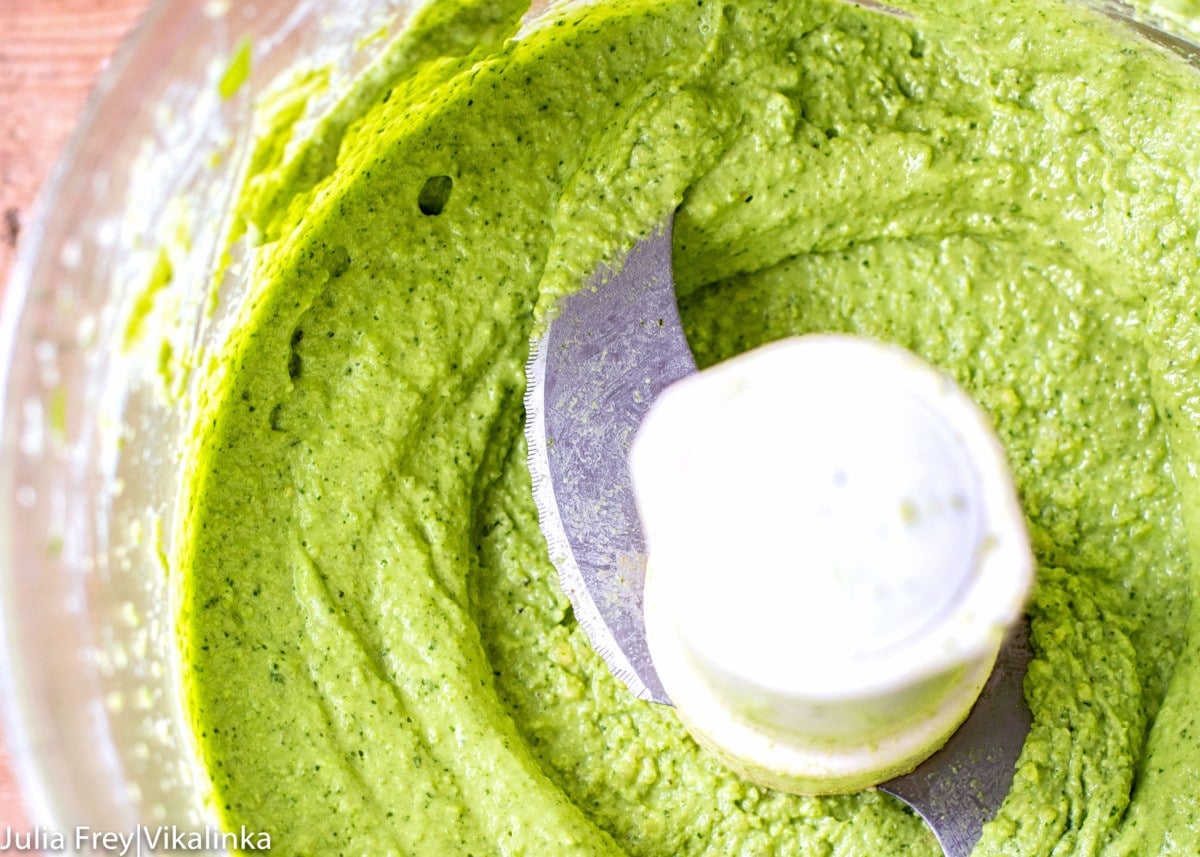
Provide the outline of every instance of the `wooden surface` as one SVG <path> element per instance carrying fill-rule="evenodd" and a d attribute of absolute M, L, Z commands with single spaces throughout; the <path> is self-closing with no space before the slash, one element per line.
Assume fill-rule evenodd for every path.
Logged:
<path fill-rule="evenodd" d="M 0 0 L 0 288 L 5 284 L 35 195 L 73 128 L 97 76 L 122 39 L 148 5 L 150 0 Z M 5 828 L 26 832 L 30 824 L 9 766 L 6 747 L 0 741 L 0 842 Z"/>

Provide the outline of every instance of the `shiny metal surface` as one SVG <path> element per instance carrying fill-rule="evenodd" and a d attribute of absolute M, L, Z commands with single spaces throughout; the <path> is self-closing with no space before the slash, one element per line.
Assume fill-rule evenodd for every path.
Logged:
<path fill-rule="evenodd" d="M 682 329 L 675 298 L 671 254 L 672 220 L 633 248 L 619 271 L 602 271 L 591 285 L 563 300 L 560 313 L 533 347 L 528 373 L 526 438 L 540 523 L 561 581 L 591 642 L 619 678 L 640 698 L 670 705 L 648 652 L 642 613 L 646 551 L 627 465 L 628 446 L 654 398 L 674 381 L 698 370 Z M 1030 727 L 1030 714 L 1023 697 L 1023 680 L 1030 657 L 1027 627 L 1021 625 L 1004 644 L 992 674 L 972 712 L 944 748 L 912 772 L 878 786 L 911 806 L 932 828 L 948 857 L 967 856 L 978 841 L 985 822 L 993 817 L 1011 786 L 1014 766 Z"/>
<path fill-rule="evenodd" d="M 1031 715 L 1024 697 L 1023 682 L 1032 655 L 1027 622 L 1023 622 L 1012 630 L 999 654 L 992 673 L 971 713 L 945 746 L 910 773 L 891 780 L 877 787 L 907 803 L 929 824 L 948 857 L 967 857 L 979 841 L 984 824 L 993 818 L 1011 788 L 1016 762 L 1031 726 Z"/>
<path fill-rule="evenodd" d="M 697 370 L 679 320 L 672 273 L 671 220 L 634 247 L 618 271 L 601 270 L 590 285 L 567 297 L 543 337 L 534 344 L 527 369 L 526 424 L 530 468 L 541 527 L 563 586 L 591 642 L 617 676 L 640 698 L 669 704 L 648 652 L 642 610 L 645 548 L 627 464 L 628 448 L 650 404 L 670 383 Z"/>

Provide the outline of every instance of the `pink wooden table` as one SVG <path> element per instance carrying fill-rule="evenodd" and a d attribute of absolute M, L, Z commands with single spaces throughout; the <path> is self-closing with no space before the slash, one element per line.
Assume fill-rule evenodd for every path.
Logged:
<path fill-rule="evenodd" d="M 74 127 L 87 96 L 104 65 L 145 8 L 150 0 L 0 0 L 0 289 L 4 288 L 34 196 Z M 5 829 L 28 831 L 30 823 L 9 764 L 4 740 L 0 740 L 0 842 Z"/>

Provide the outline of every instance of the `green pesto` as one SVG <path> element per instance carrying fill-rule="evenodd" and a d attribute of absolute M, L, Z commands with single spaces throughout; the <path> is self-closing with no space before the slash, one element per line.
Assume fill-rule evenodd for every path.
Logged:
<path fill-rule="evenodd" d="M 266 139 L 238 212 L 262 243 L 253 286 L 198 423 L 183 550 L 181 635 L 190 713 L 224 822 L 269 831 L 278 854 L 549 855 L 937 855 L 935 842 L 916 816 L 882 793 L 803 799 L 740 782 L 694 746 L 670 710 L 633 700 L 590 648 L 558 585 L 536 522 L 521 430 L 527 341 L 552 302 L 679 207 L 675 258 L 684 323 L 702 365 L 788 334 L 842 330 L 899 342 L 953 374 L 990 414 L 1013 465 L 1039 564 L 1031 612 L 1036 655 L 1026 686 L 1035 721 L 1009 797 L 977 854 L 1195 854 L 1200 852 L 1200 618 L 1189 618 L 1194 545 L 1200 545 L 1200 283 L 1196 269 L 1200 198 L 1200 88 L 1186 65 L 1132 40 L 1093 12 L 1030 0 L 911 0 L 902 19 L 834 0 L 631 0 L 567 9 L 518 39 L 520 4 L 439 0 L 418 16 L 408 37 L 288 163 L 279 138 Z"/>
<path fill-rule="evenodd" d="M 142 337 L 147 319 L 154 310 L 155 303 L 160 294 L 174 279 L 174 271 L 169 256 L 165 249 L 160 249 L 145 286 L 137 293 L 136 298 L 127 318 L 122 345 L 125 350 L 132 348 Z"/>
<path fill-rule="evenodd" d="M 218 92 L 223 99 L 232 98 L 241 88 L 249 78 L 252 65 L 252 42 L 248 39 L 242 39 L 236 48 L 218 84 Z"/>

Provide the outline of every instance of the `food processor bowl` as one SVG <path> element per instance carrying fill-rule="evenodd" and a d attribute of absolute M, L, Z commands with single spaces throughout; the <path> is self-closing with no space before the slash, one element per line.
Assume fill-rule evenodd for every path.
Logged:
<path fill-rule="evenodd" d="M 0 634 L 3 647 L 2 687 L 11 755 L 35 822 L 49 830 L 120 830 L 167 825 L 199 829 L 216 822 L 184 707 L 170 563 L 183 492 L 185 459 L 208 356 L 219 352 L 247 290 L 251 258 L 243 240 L 225 260 L 233 204 L 263 115 L 255 107 L 305 70 L 328 69 L 324 86 L 308 88 L 296 137 L 344 92 L 350 80 L 383 54 L 411 12 L 411 0 L 160 0 L 108 68 L 65 155 L 51 177 L 23 242 L 5 298 L 0 344 L 3 403 L 0 443 Z M 1178 50 L 1187 50 L 1179 29 L 1138 19 L 1136 28 Z M 1129 8 L 1099 0 L 1101 6 L 1128 16 Z"/>

